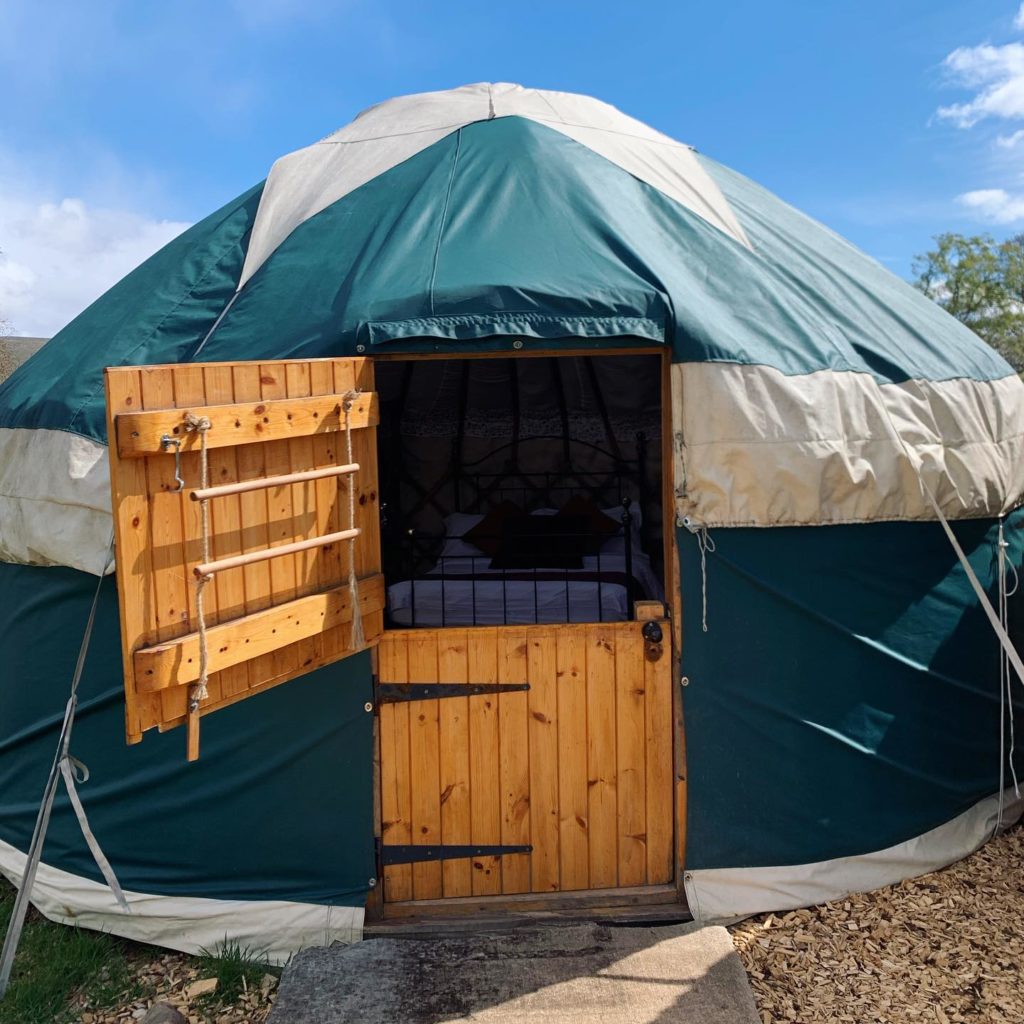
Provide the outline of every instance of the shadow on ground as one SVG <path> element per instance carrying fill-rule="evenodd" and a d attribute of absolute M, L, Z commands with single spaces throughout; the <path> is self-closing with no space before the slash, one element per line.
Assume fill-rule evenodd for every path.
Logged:
<path fill-rule="evenodd" d="M 602 1024 L 760 1024 L 746 976 L 726 930 L 692 925 L 617 927 L 591 923 L 568 926 L 528 926 L 500 933 L 467 934 L 438 938 L 378 938 L 354 946 L 311 949 L 299 954 L 285 972 L 277 1004 L 267 1024 L 438 1024 L 473 1020 L 474 1024 L 553 1024 L 557 1022 L 598 1022 Z"/>

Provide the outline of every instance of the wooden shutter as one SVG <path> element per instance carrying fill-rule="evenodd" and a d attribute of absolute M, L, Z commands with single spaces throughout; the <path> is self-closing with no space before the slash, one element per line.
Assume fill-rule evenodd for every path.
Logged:
<path fill-rule="evenodd" d="M 375 643 L 383 631 L 384 582 L 381 574 L 375 426 L 379 418 L 372 366 L 366 358 L 121 367 L 106 369 L 109 450 L 125 685 L 127 741 L 134 744 L 153 726 L 162 730 L 189 722 L 189 759 L 198 755 L 198 717 L 352 654 L 352 606 L 349 583 L 350 551 L 353 547 L 361 618 L 367 644 Z M 202 503 L 192 496 L 200 488 L 201 438 L 188 426 L 200 417 L 209 421 L 206 437 L 208 486 L 231 492 L 208 497 L 210 559 L 217 563 L 290 545 L 289 552 L 240 564 L 216 565 L 203 594 L 209 677 L 207 698 L 189 709 L 201 662 L 196 569 L 203 561 Z M 321 540 L 349 528 L 349 488 L 355 489 L 355 539 Z M 354 472 L 330 468 L 347 466 L 345 404 L 348 395 Z M 256 483 L 242 492 L 226 484 Z"/>

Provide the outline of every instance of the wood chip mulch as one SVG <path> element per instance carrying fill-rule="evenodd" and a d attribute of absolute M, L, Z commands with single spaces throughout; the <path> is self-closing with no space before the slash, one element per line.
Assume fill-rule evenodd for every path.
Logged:
<path fill-rule="evenodd" d="M 247 985 L 239 997 L 228 1005 L 218 1004 L 206 975 L 193 958 L 183 954 L 158 951 L 154 957 L 140 959 L 133 976 L 147 994 L 144 998 L 116 1009 L 101 1010 L 80 1004 L 76 1009 L 76 1019 L 82 1024 L 136 1024 L 154 1004 L 163 1003 L 173 1006 L 191 1024 L 264 1024 L 276 998 L 278 978 L 268 971 L 257 985 Z"/>
<path fill-rule="evenodd" d="M 751 918 L 729 929 L 748 974 L 763 1022 L 875 1024 L 982 1022 L 996 1024 L 1024 1022 L 1024 827 L 1016 827 L 950 868 L 866 894 L 854 895 L 819 907 Z"/>

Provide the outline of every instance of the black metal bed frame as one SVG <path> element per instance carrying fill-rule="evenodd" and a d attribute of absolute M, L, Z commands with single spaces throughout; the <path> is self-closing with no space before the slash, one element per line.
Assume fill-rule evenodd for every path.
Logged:
<path fill-rule="evenodd" d="M 453 442 L 452 470 L 415 506 L 414 513 L 428 501 L 436 508 L 441 507 L 441 495 L 450 493 L 450 511 L 483 515 L 504 501 L 515 501 L 526 513 L 542 508 L 558 508 L 575 495 L 584 495 L 600 506 L 621 505 L 623 509 L 619 531 L 605 539 L 622 536 L 629 618 L 633 618 L 633 603 L 639 595 L 633 573 L 633 503 L 645 509 L 650 492 L 646 469 L 647 439 L 642 432 L 636 434 L 633 458 L 624 457 L 617 442 L 613 449 L 559 435 L 517 438 L 466 464 L 461 459 L 462 437 Z M 445 582 L 468 580 L 466 572 L 445 573 L 446 562 L 457 559 L 462 567 L 471 558 L 472 622 L 457 625 L 477 625 L 476 570 L 489 568 L 491 556 L 442 555 L 443 544 L 453 537 L 426 533 L 405 527 L 402 514 L 391 505 L 384 510 L 389 561 L 399 575 L 389 572 L 392 582 L 405 579 L 411 583 L 411 626 L 416 626 L 416 582 L 435 582 L 441 585 L 441 628 L 447 624 Z M 534 621 L 539 620 L 539 583 L 552 581 L 565 583 L 565 622 L 571 620 L 570 583 L 580 580 L 580 569 L 510 569 L 488 573 L 485 582 L 502 584 L 502 621 L 507 623 L 507 583 L 533 580 Z M 561 446 L 561 463 L 556 470 L 531 471 L 521 468 L 520 457 L 524 447 L 538 443 Z M 577 469 L 572 453 L 584 450 L 607 460 L 608 468 Z M 587 573 L 596 576 L 598 621 L 603 621 L 603 587 L 612 584 L 603 580 L 600 548 L 595 569 Z M 484 471 L 475 467 L 500 461 L 504 452 L 508 454 L 500 469 Z M 640 549 L 648 548 L 640 531 Z"/>

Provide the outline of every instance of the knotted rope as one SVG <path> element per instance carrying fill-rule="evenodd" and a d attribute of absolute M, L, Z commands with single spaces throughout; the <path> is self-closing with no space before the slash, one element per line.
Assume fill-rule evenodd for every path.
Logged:
<path fill-rule="evenodd" d="M 706 559 L 707 553 L 714 553 L 716 549 L 715 541 L 711 537 L 706 527 L 702 525 L 697 534 L 697 540 L 700 553 L 702 584 L 702 629 L 703 633 L 708 633 L 707 608 L 707 568 Z"/>
<path fill-rule="evenodd" d="M 349 567 L 348 585 L 352 612 L 350 643 L 353 650 L 361 650 L 365 645 L 365 639 L 359 597 L 358 579 L 356 573 L 356 537 L 352 536 L 348 541 L 349 551 L 348 557 Z M 343 396 L 342 407 L 344 416 L 346 440 L 346 459 L 349 464 L 354 463 L 352 433 L 350 419 L 352 406 L 361 393 L 357 388 L 349 391 Z M 355 485 L 354 477 L 350 477 L 347 482 L 349 513 L 349 530 L 356 530 Z"/>
<path fill-rule="evenodd" d="M 1000 692 L 1001 714 L 1000 737 L 1000 777 L 999 798 L 995 830 L 996 834 L 1002 829 L 1006 788 L 1005 773 L 1008 765 L 1010 771 L 1014 792 L 1018 799 L 1021 794 L 1015 763 L 1015 730 L 1011 664 L 1005 651 L 1000 649 Z M 1008 611 L 1008 599 L 1016 593 L 1019 583 L 1016 567 L 1006 556 L 1008 545 L 1004 533 L 1004 520 L 1000 517 L 998 527 L 998 605 L 999 617 L 1004 630 L 1009 630 Z M 1009 751 L 1005 750 L 1007 725 L 1009 730 Z M 1011 572 L 1013 576 L 1013 587 L 1007 586 Z"/>
<path fill-rule="evenodd" d="M 189 711 L 194 712 L 198 710 L 201 701 L 208 697 L 208 660 L 207 630 L 204 609 L 204 593 L 206 585 L 214 578 L 211 573 L 196 578 L 196 605 L 200 654 L 199 677 L 196 683 L 191 687 L 189 697 Z M 208 487 L 208 461 L 206 436 L 211 427 L 209 418 L 196 416 L 190 412 L 185 415 L 184 425 L 187 432 L 199 434 L 200 443 L 200 490 Z M 203 565 L 209 563 L 211 554 L 210 545 L 209 499 L 200 500 L 202 560 Z"/>

